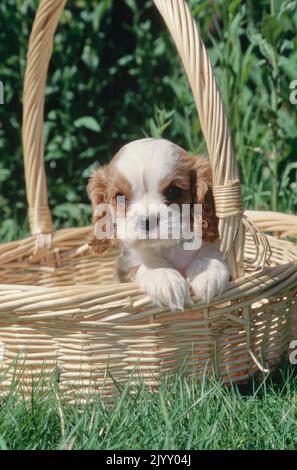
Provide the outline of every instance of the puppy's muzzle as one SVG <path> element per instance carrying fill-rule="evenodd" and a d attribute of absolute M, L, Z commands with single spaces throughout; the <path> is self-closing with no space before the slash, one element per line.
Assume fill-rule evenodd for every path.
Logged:
<path fill-rule="evenodd" d="M 148 234 L 153 231 L 158 227 L 159 227 L 160 220 L 160 216 L 158 215 L 153 215 L 155 216 L 145 217 L 141 218 L 139 221 L 139 226 L 142 231 L 147 233 Z"/>

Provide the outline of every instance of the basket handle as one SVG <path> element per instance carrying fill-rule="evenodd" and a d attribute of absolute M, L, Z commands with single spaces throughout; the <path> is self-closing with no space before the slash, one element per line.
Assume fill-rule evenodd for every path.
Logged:
<path fill-rule="evenodd" d="M 214 193 L 221 240 L 221 248 L 235 278 L 244 275 L 243 260 L 246 225 L 257 236 L 259 231 L 254 230 L 252 225 L 243 214 L 243 208 L 238 169 L 226 117 L 212 68 L 203 43 L 185 0 L 153 0 L 163 18 L 174 40 L 188 77 L 195 100 L 213 172 Z M 41 0 L 34 23 L 30 39 L 27 65 L 25 78 L 23 132 L 25 172 L 31 234 L 38 235 L 38 245 L 44 247 L 50 241 L 46 236 L 54 231 L 48 206 L 44 161 L 43 117 L 44 113 L 44 95 L 48 66 L 53 46 L 53 37 L 66 0 Z M 264 246 L 265 260 L 267 250 L 261 236 L 258 245 Z"/>
<path fill-rule="evenodd" d="M 66 0 L 41 0 L 35 18 L 32 31 L 30 36 L 24 84 L 23 105 L 23 122 L 22 131 L 26 188 L 28 207 L 28 215 L 31 234 L 37 236 L 35 254 L 41 256 L 47 252 L 51 244 L 51 235 L 54 230 L 50 211 L 48 205 L 48 199 L 44 159 L 44 112 L 45 90 L 49 62 L 52 54 L 54 34 L 65 5 Z"/>

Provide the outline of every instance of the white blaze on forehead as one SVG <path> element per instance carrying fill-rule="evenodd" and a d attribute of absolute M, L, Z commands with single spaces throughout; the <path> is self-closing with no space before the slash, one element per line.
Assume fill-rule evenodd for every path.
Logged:
<path fill-rule="evenodd" d="M 177 165 L 180 157 L 180 148 L 176 145 L 165 139 L 142 139 L 130 143 L 123 148 L 116 163 L 117 169 L 125 176 L 132 186 L 133 196 L 137 198 L 146 193 L 159 193 L 160 181 L 169 176 L 174 174 Z"/>

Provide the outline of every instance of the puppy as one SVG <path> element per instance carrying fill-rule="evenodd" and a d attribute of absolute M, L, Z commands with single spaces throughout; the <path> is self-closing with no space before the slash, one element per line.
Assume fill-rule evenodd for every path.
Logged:
<path fill-rule="evenodd" d="M 191 303 L 191 294 L 207 302 L 217 295 L 222 293 L 228 286 L 230 275 L 219 248 L 218 220 L 215 215 L 215 209 L 212 191 L 212 177 L 209 162 L 201 157 L 190 156 L 185 150 L 164 139 L 142 139 L 128 144 L 121 149 L 109 164 L 96 170 L 91 177 L 88 187 L 88 194 L 92 203 L 94 231 L 89 242 L 94 251 L 101 252 L 106 251 L 115 239 L 121 245 L 122 251 L 118 261 L 117 270 L 119 281 L 124 282 L 135 280 L 150 297 L 156 306 L 168 307 L 172 310 L 183 310 L 186 305 Z"/>

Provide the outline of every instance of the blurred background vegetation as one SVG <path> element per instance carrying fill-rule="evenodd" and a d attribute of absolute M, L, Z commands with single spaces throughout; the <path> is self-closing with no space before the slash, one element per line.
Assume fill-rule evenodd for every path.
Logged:
<path fill-rule="evenodd" d="M 193 152 L 205 152 L 204 145 L 192 96 L 175 49 L 159 16 L 150 0 L 73 0 L 68 2 L 56 35 L 54 52 L 50 67 L 46 93 L 46 167 L 50 202 L 56 227 L 81 225 L 90 221 L 90 210 L 86 193 L 87 180 L 94 167 L 108 161 L 121 145 L 129 141 L 146 135 L 167 137 Z M 297 105 L 290 104 L 290 82 L 297 79 L 297 2 L 277 0 L 189 0 L 193 14 L 198 23 L 218 80 L 234 140 L 243 185 L 246 208 L 269 209 L 297 213 Z M 22 90 L 28 40 L 38 0 L 6 0 L 0 4 L 0 79 L 5 85 L 5 103 L 0 109 L 0 239 L 15 239 L 26 230 L 26 203 L 21 138 Z"/>

